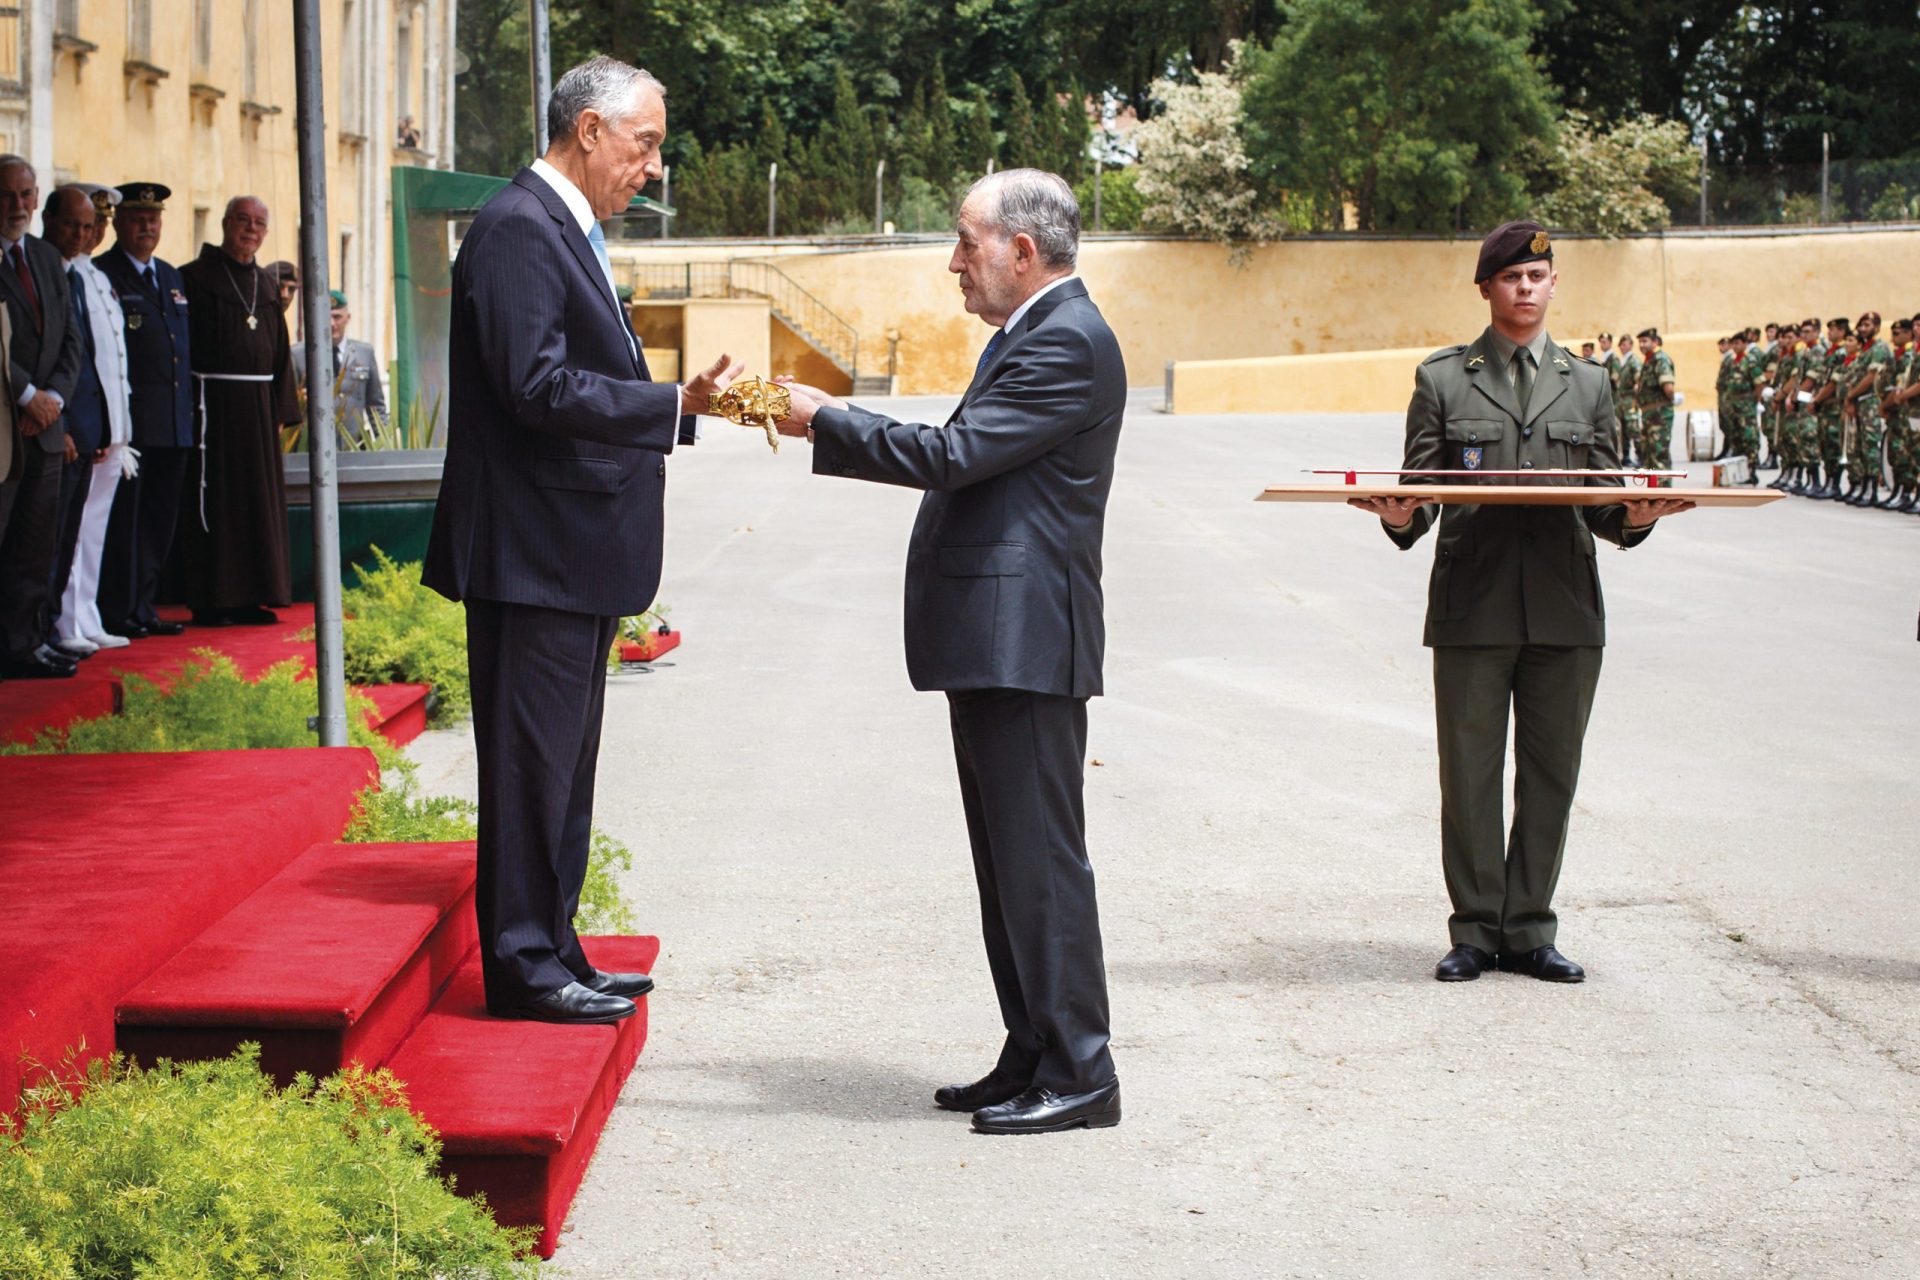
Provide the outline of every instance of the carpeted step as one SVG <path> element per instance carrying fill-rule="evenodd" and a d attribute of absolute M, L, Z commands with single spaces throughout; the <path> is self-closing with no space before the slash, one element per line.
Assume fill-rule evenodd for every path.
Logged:
<path fill-rule="evenodd" d="M 373 711 L 368 717 L 370 725 L 395 747 L 403 747 L 415 740 L 427 729 L 430 685 L 413 683 L 397 683 L 384 685 L 357 686 L 355 691 L 365 696 L 372 703 Z"/>
<path fill-rule="evenodd" d="M 352 1061 L 380 1064 L 415 1028 L 477 943 L 473 901 L 476 874 L 474 845 L 470 844 L 329 844 L 313 846 L 121 999 L 117 1013 L 119 1047 L 142 1060 L 222 1057 L 247 1040 L 261 1043 L 261 1067 L 284 1084 L 299 1070 L 321 1077 Z"/>
<path fill-rule="evenodd" d="M 37 1078 L 34 1064 L 56 1069 L 78 1045 L 95 1057 L 113 1050 L 115 1001 L 318 841 L 338 839 L 350 816 L 356 792 L 378 777 L 374 757 L 361 748 L 0 758 L 0 874 L 9 913 L 6 945 L 0 957 L 0 1113 L 13 1109 L 21 1084 Z"/>
<path fill-rule="evenodd" d="M 470 957 L 426 1018 L 386 1064 L 407 1085 L 410 1104 L 442 1134 L 442 1167 L 463 1194 L 484 1193 L 497 1221 L 507 1225 L 540 1227 L 540 1256 L 551 1257 L 568 1209 L 624 1081 L 637 1059 L 647 1035 L 647 1001 L 642 998 L 637 1016 L 612 1026 L 564 1026 L 495 1018 L 486 1014 L 478 954 Z M 607 971 L 650 971 L 660 949 L 657 937 L 609 937 L 584 940 L 594 966 Z"/>
<path fill-rule="evenodd" d="M 46 729 L 65 729 L 76 721 L 114 714 L 120 708 L 121 690 L 117 679 L 85 674 L 66 679 L 38 680 L 8 680 L 0 683 L 0 743 L 30 743 Z"/>

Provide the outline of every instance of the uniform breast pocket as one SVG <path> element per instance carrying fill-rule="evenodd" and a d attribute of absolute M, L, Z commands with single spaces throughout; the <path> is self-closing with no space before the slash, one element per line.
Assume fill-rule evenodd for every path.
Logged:
<path fill-rule="evenodd" d="M 1587 467 L 1589 451 L 1594 441 L 1595 429 L 1588 422 L 1547 422 L 1546 432 L 1549 443 L 1549 466 L 1562 469 L 1580 469 Z"/>
<path fill-rule="evenodd" d="M 1448 419 L 1444 425 L 1447 448 L 1445 466 L 1450 469 L 1472 471 L 1512 469 L 1512 460 L 1508 455 L 1508 424 L 1500 419 Z"/>

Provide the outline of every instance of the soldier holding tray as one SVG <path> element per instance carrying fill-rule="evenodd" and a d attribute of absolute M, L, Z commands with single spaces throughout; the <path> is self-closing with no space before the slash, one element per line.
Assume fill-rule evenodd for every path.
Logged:
<path fill-rule="evenodd" d="M 1388 537 L 1405 550 L 1439 523 L 1425 635 L 1433 656 L 1442 810 L 1442 865 L 1453 909 L 1448 924 L 1453 946 L 1435 969 L 1441 981 L 1467 981 L 1494 967 L 1550 981 L 1579 982 L 1585 972 L 1555 949 L 1557 918 L 1551 909 L 1605 637 L 1594 537 L 1628 548 L 1644 540 L 1658 518 L 1691 508 L 1690 500 L 1652 497 L 1603 506 L 1451 505 L 1436 519 L 1434 506 L 1415 498 L 1386 496 L 1349 500 L 1380 517 Z M 1546 314 L 1557 282 L 1550 236 L 1540 224 L 1523 220 L 1496 228 L 1482 244 L 1474 283 L 1490 305 L 1491 324 L 1473 343 L 1438 350 L 1418 367 L 1407 420 L 1404 462 L 1407 471 L 1615 470 L 1615 405 L 1607 371 L 1566 353 L 1546 333 Z M 1503 769 L 1511 718 L 1517 770 L 1512 830 L 1504 826 Z M 1595 475 L 1586 484 L 1620 486 L 1621 477 Z M 1577 483 L 1569 477 L 1541 477 L 1547 484 Z"/>

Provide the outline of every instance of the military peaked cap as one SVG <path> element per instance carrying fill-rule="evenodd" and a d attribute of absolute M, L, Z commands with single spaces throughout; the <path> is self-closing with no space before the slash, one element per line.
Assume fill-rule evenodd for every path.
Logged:
<path fill-rule="evenodd" d="M 1493 231 L 1483 240 L 1474 279 L 1476 284 L 1483 283 L 1500 271 L 1512 266 L 1535 261 L 1552 261 L 1553 255 L 1550 237 L 1545 227 L 1535 221 L 1524 220 L 1505 223 Z"/>
<path fill-rule="evenodd" d="M 164 210 L 166 200 L 173 194 L 168 186 L 151 182 L 135 182 L 121 185 L 117 188 L 121 196 L 120 208 L 132 210 Z"/>

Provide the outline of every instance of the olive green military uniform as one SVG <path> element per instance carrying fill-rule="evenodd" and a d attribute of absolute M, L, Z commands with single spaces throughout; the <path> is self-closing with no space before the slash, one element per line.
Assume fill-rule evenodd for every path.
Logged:
<path fill-rule="evenodd" d="M 1914 495 L 1920 491 L 1920 440 L 1912 426 L 1912 419 L 1920 416 L 1920 399 L 1911 399 L 1901 403 L 1893 403 L 1894 395 L 1911 387 L 1920 375 L 1920 359 L 1916 359 L 1917 344 L 1910 342 L 1898 352 L 1890 370 L 1887 395 L 1883 396 L 1884 422 L 1889 460 L 1893 473 L 1896 493 L 1903 495 L 1901 510 L 1912 509 Z"/>
<path fill-rule="evenodd" d="M 1877 488 L 1883 473 L 1883 418 L 1880 401 L 1892 361 L 1892 350 L 1886 342 L 1877 337 L 1873 343 L 1862 350 L 1852 363 L 1848 384 L 1842 396 L 1851 395 L 1856 388 L 1864 388 L 1852 402 L 1851 447 L 1846 461 L 1855 489 Z"/>
<path fill-rule="evenodd" d="M 1845 373 L 1847 356 L 1844 343 L 1830 345 L 1818 368 L 1819 386 L 1833 388 L 1815 408 L 1818 448 L 1826 488 L 1838 487 L 1844 458 L 1844 432 L 1841 405 L 1845 385 L 1849 378 Z"/>
<path fill-rule="evenodd" d="M 1616 441 L 1616 456 L 1624 459 L 1634 454 L 1639 437 L 1639 416 L 1636 403 L 1641 362 L 1637 351 L 1633 351 L 1617 361 L 1612 382 L 1612 391 L 1618 430 Z"/>
<path fill-rule="evenodd" d="M 1767 465 L 1784 469 L 1782 430 L 1784 405 L 1778 393 L 1784 381 L 1786 368 L 1794 343 L 1781 337 L 1763 351 L 1756 391 L 1762 396 L 1755 404 L 1760 432 L 1767 446 Z"/>
<path fill-rule="evenodd" d="M 1672 396 L 1676 378 L 1673 362 L 1664 349 L 1656 347 L 1651 357 L 1642 360 L 1636 383 L 1636 405 L 1640 418 L 1640 434 L 1637 449 L 1642 467 L 1661 471 L 1671 467 L 1671 449 L 1675 414 Z"/>
<path fill-rule="evenodd" d="M 1525 952 L 1555 942 L 1557 920 L 1550 904 L 1561 864 L 1586 728 L 1599 675 L 1605 630 L 1594 537 L 1630 547 L 1650 531 L 1627 532 L 1624 506 L 1421 506 L 1406 528 L 1382 527 L 1403 550 L 1439 524 L 1423 642 L 1432 648 L 1442 808 L 1442 864 L 1452 904 L 1451 939 L 1493 954 Z M 1441 349 L 1419 366 L 1407 419 L 1404 465 L 1408 470 L 1614 469 L 1615 414 L 1606 372 L 1543 339 L 1524 409 L 1500 340 L 1491 327 L 1472 344 Z M 1510 716 L 1517 773 L 1512 830 L 1504 829 L 1503 774 Z M 1618 486 L 1619 477 L 1592 477 L 1586 484 Z"/>
<path fill-rule="evenodd" d="M 1765 369 L 1765 357 L 1757 348 L 1749 348 L 1744 354 L 1738 355 L 1729 363 L 1724 399 L 1726 416 L 1722 420 L 1725 425 L 1728 452 L 1748 458 L 1751 476 L 1758 477 L 1760 438 L 1758 423 L 1757 387 Z"/>
<path fill-rule="evenodd" d="M 1818 339 L 1801 353 L 1799 388 L 1795 395 L 1797 449 L 1807 472 L 1810 486 L 1832 481 L 1825 471 L 1823 406 L 1812 403 L 1826 384 L 1832 352 L 1824 339 Z M 1803 395 L 1809 397 L 1805 402 L 1799 398 Z"/>
<path fill-rule="evenodd" d="M 1716 420 L 1726 441 L 1725 448 L 1731 452 L 1732 428 L 1730 421 L 1728 391 L 1735 358 L 1731 347 L 1722 351 L 1715 385 L 1716 395 Z"/>
<path fill-rule="evenodd" d="M 1785 345 L 1784 353 L 1780 355 L 1774 384 L 1778 390 L 1773 402 L 1779 417 L 1776 449 L 1783 473 L 1778 483 L 1784 486 L 1788 479 L 1788 474 L 1806 466 L 1809 460 L 1802 446 L 1802 428 L 1803 408 L 1798 397 L 1807 388 L 1804 379 L 1808 349 L 1796 339 Z"/>

